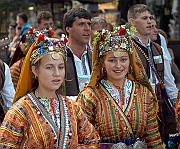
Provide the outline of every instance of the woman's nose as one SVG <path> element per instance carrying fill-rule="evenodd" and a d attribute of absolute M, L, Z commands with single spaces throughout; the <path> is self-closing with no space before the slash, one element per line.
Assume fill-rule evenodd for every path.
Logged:
<path fill-rule="evenodd" d="M 54 74 L 52 75 L 57 76 L 61 75 L 60 74 L 60 72 L 59 68 L 55 68 Z"/>
<path fill-rule="evenodd" d="M 116 63 L 116 67 L 119 68 L 121 67 L 121 65 L 120 61 L 117 61 Z"/>

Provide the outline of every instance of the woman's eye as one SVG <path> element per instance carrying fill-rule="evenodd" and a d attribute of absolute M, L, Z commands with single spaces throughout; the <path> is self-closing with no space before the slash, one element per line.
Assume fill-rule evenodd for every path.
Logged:
<path fill-rule="evenodd" d="M 65 68 L 61 66 L 61 67 L 58 68 L 63 69 Z"/>
<path fill-rule="evenodd" d="M 109 62 L 115 62 L 115 60 L 111 59 L 110 58 Z"/>
<path fill-rule="evenodd" d="M 53 67 L 46 67 L 46 69 L 51 69 Z"/>
<path fill-rule="evenodd" d="M 124 62 L 128 59 L 122 59 L 122 62 Z"/>

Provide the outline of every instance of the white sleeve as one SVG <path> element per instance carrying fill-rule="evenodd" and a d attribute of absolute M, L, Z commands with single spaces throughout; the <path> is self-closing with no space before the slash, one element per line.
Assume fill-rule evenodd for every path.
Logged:
<path fill-rule="evenodd" d="M 8 66 L 5 62 L 4 65 L 5 63 L 5 80 L 4 85 L 2 90 L 2 94 L 4 105 L 8 108 L 12 106 L 12 102 L 14 97 L 15 92 L 14 85 L 13 85 L 11 76 L 9 67 Z"/>
<path fill-rule="evenodd" d="M 174 76 L 172 74 L 170 63 L 170 62 L 167 57 L 166 53 L 162 47 L 164 62 L 164 81 L 166 88 L 167 92 L 171 99 L 177 98 L 178 92 L 178 90 L 176 86 Z"/>
<path fill-rule="evenodd" d="M 164 36 L 163 36 L 160 34 L 159 34 L 161 42 L 161 46 L 162 46 L 166 54 L 168 59 L 170 62 L 171 63 L 172 58 L 167 47 L 167 44 L 165 39 Z"/>

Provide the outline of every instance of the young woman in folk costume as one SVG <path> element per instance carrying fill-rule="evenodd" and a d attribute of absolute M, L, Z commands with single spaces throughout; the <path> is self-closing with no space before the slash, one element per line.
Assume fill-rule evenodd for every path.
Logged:
<path fill-rule="evenodd" d="M 113 148 L 119 147 L 121 149 L 129 147 L 131 145 L 134 149 L 139 147 L 143 149 L 148 148 L 163 148 L 162 143 L 158 129 L 157 115 L 158 107 L 157 101 L 152 88 L 150 85 L 141 61 L 137 53 L 131 43 L 130 37 L 136 29 L 127 24 L 123 26 L 117 27 L 115 31 L 111 32 L 104 30 L 100 33 L 96 32 L 96 37 L 94 42 L 93 63 L 93 69 L 89 83 L 79 94 L 76 101 L 79 102 L 87 116 L 89 120 L 95 127 L 101 138 L 101 148 L 106 148 L 110 147 L 114 144 Z"/>
<path fill-rule="evenodd" d="M 59 89 L 64 80 L 65 74 L 66 49 L 65 44 L 61 40 L 53 38 L 49 38 L 41 34 L 31 47 L 28 52 L 24 60 L 19 82 L 18 83 L 13 105 L 7 113 L 0 128 L 0 148 L 7 148 L 48 149 L 84 149 L 89 148 L 94 149 L 99 148 L 99 135 L 80 108 L 75 102 L 60 94 Z"/>

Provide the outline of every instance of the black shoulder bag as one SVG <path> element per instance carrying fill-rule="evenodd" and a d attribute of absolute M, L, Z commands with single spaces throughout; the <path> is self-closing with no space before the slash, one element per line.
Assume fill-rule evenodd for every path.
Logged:
<path fill-rule="evenodd" d="M 5 66 L 2 60 L 0 60 L 0 124 L 1 124 L 4 118 L 5 114 L 5 108 L 4 110 L 2 95 L 1 96 L 2 89 L 4 85 L 5 79 Z"/>

